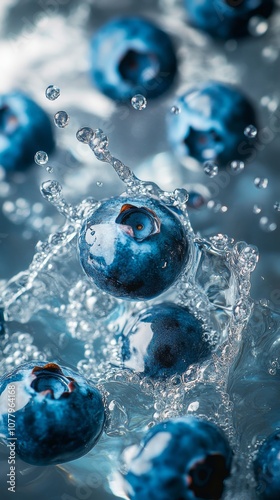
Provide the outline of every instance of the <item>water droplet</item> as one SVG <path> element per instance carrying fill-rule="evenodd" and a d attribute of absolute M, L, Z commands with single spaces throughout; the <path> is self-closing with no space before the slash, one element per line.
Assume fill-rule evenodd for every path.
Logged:
<path fill-rule="evenodd" d="M 59 128 L 63 128 L 67 126 L 69 122 L 70 118 L 66 111 L 58 111 L 54 116 L 54 121 L 55 125 Z"/>
<path fill-rule="evenodd" d="M 37 151 L 34 157 L 34 160 L 36 164 L 41 165 L 45 165 L 48 161 L 48 156 L 46 152 L 42 151 Z"/>
<path fill-rule="evenodd" d="M 57 199 L 61 196 L 62 187 L 59 182 L 55 181 L 48 180 L 48 181 L 43 182 L 40 189 L 43 196 L 43 197 L 49 201 L 52 201 Z"/>
<path fill-rule="evenodd" d="M 272 232 L 277 229 L 277 224 L 273 222 L 269 221 L 269 219 L 268 218 L 264 216 L 263 218 L 262 216 L 259 222 L 260 227 L 263 231 L 268 232 Z"/>
<path fill-rule="evenodd" d="M 204 173 L 210 177 L 211 178 L 215 177 L 218 174 L 219 170 L 217 165 L 212 161 L 208 161 L 203 164 Z"/>
<path fill-rule="evenodd" d="M 264 47 L 262 51 L 262 56 L 270 63 L 272 63 L 276 61 L 279 55 L 279 51 L 275 47 L 271 46 L 266 46 L 268 47 Z"/>
<path fill-rule="evenodd" d="M 266 19 L 260 16 L 253 16 L 249 21 L 248 26 L 248 30 L 251 35 L 257 37 L 264 35 L 267 32 L 268 28 L 268 23 Z"/>
<path fill-rule="evenodd" d="M 53 173 L 54 169 L 52 168 L 54 167 L 48 166 L 47 165 L 46 170 L 48 173 Z"/>
<path fill-rule="evenodd" d="M 207 204 L 207 208 L 214 211 L 216 213 L 220 212 L 221 208 L 222 208 L 222 204 L 218 201 L 213 200 L 209 200 Z"/>
<path fill-rule="evenodd" d="M 275 211 L 280 212 L 280 202 L 278 201 L 275 202 L 273 207 Z"/>
<path fill-rule="evenodd" d="M 178 106 L 174 105 L 173 105 L 170 110 L 171 113 L 175 115 L 177 115 L 181 113 L 181 110 Z"/>
<path fill-rule="evenodd" d="M 254 185 L 259 189 L 266 189 L 268 185 L 268 180 L 269 179 L 265 178 L 256 177 L 254 180 Z"/>
<path fill-rule="evenodd" d="M 254 214 L 258 214 L 261 213 L 262 209 L 259 205 L 255 204 L 253 207 L 253 212 Z"/>
<path fill-rule="evenodd" d="M 258 132 L 256 127 L 253 125 L 248 125 L 244 130 L 244 135 L 249 138 L 251 139 L 256 137 Z"/>
<path fill-rule="evenodd" d="M 147 100 L 146 99 L 143 95 L 139 94 L 137 94 L 131 98 L 131 103 L 134 109 L 138 110 L 142 110 L 146 108 L 147 104 Z"/>
<path fill-rule="evenodd" d="M 59 87 L 53 85 L 49 85 L 46 90 L 45 93 L 46 98 L 52 101 L 56 100 L 60 95 L 60 88 L 57 88 Z"/>
<path fill-rule="evenodd" d="M 96 184 L 98 187 L 102 187 L 103 186 L 103 182 L 99 181 L 97 181 Z"/>
<path fill-rule="evenodd" d="M 230 166 L 231 170 L 235 173 L 238 173 L 244 170 L 245 166 L 244 162 L 239 160 L 235 160 L 231 162 Z"/>
<path fill-rule="evenodd" d="M 88 144 L 89 144 L 92 139 L 94 135 L 94 134 L 93 130 L 89 127 L 84 127 L 82 128 L 81 128 L 77 131 L 76 136 L 77 140 L 83 143 Z"/>

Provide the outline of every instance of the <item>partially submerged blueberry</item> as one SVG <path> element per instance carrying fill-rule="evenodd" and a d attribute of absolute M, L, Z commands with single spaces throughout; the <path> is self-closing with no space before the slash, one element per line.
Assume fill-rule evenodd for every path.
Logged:
<path fill-rule="evenodd" d="M 94 35 L 91 44 L 91 74 L 94 82 L 101 92 L 116 100 L 127 100 L 140 93 L 147 98 L 153 98 L 159 96 L 170 87 L 176 74 L 177 64 L 175 53 L 170 39 L 168 35 L 152 23 L 144 19 L 136 17 L 124 17 L 111 20 L 100 28 L 98 32 Z"/>
<path fill-rule="evenodd" d="M 127 494 L 131 500 L 193 500 L 197 499 L 220 500 L 224 487 L 224 481 L 230 474 L 233 453 L 224 433 L 214 424 L 191 417 L 183 417 L 161 423 L 152 428 L 143 439 L 137 452 L 128 465 L 128 472 L 125 477 Z"/>
<path fill-rule="evenodd" d="M 143 375 L 157 378 L 169 376 L 177 373 L 180 374 L 186 371 L 190 365 L 204 361 L 210 354 L 211 350 L 209 344 L 203 339 L 203 329 L 200 321 L 193 316 L 187 309 L 169 302 L 165 302 L 151 307 L 142 311 L 134 322 L 122 336 L 122 356 L 123 366 Z"/>
<path fill-rule="evenodd" d="M 181 273 L 188 258 L 189 246 L 185 231 L 177 215 L 169 208 L 155 199 L 142 197 L 133 198 L 125 197 L 117 197 L 104 201 L 101 205 L 84 223 L 80 232 L 78 247 L 81 265 L 86 273 L 99 288 L 117 297 L 132 300 L 150 299 L 160 294 L 171 286 Z"/>
<path fill-rule="evenodd" d="M 15 426 L 15 450 L 19 457 L 30 464 L 41 465 L 57 464 L 77 459 L 87 453 L 97 442 L 101 436 L 105 419 L 105 413 L 101 394 L 96 388 L 89 384 L 84 378 L 67 368 L 61 367 L 54 363 L 39 364 L 27 363 L 20 366 L 0 379 L 0 414 L 2 418 L 0 427 L 2 435 L 10 438 L 10 422 L 13 421 Z M 14 416 L 13 420 L 8 416 L 11 410 Z"/>

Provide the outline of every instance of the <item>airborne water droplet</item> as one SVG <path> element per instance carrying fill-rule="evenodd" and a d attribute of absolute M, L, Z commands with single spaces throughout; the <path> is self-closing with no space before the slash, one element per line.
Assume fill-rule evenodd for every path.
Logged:
<path fill-rule="evenodd" d="M 48 156 L 46 152 L 42 151 L 37 151 L 34 157 L 34 160 L 36 164 L 41 165 L 45 165 L 48 161 Z"/>
<path fill-rule="evenodd" d="M 244 130 L 244 135 L 249 138 L 251 139 L 256 137 L 258 132 L 256 127 L 253 125 L 248 125 Z"/>
<path fill-rule="evenodd" d="M 173 105 L 170 110 L 171 113 L 175 115 L 180 114 L 181 110 L 178 106 L 174 105 Z"/>
<path fill-rule="evenodd" d="M 55 125 L 59 128 L 63 128 L 67 126 L 69 122 L 70 118 L 66 111 L 58 111 L 54 116 L 54 121 Z"/>
<path fill-rule="evenodd" d="M 253 212 L 254 214 L 258 214 L 261 213 L 262 209 L 259 205 L 255 204 L 253 207 Z"/>
<path fill-rule="evenodd" d="M 134 109 L 138 110 L 142 110 L 146 108 L 147 104 L 147 100 L 146 99 L 143 95 L 139 94 L 137 94 L 131 98 L 131 103 Z"/>
<path fill-rule="evenodd" d="M 256 177 L 254 180 L 254 182 L 255 186 L 259 189 L 266 189 L 268 185 L 268 180 L 269 179 L 265 178 Z"/>
<path fill-rule="evenodd" d="M 245 166 L 244 162 L 243 161 L 235 160 L 233 161 L 232 161 L 230 165 L 231 169 L 234 173 L 238 173 L 244 170 Z"/>
<path fill-rule="evenodd" d="M 51 201 L 59 198 L 61 194 L 62 188 L 62 187 L 59 182 L 55 181 L 48 180 L 48 181 L 43 182 L 40 189 L 43 196 L 45 198 L 49 201 Z"/>
<path fill-rule="evenodd" d="M 264 216 L 263 218 L 262 216 L 259 222 L 260 227 L 263 231 L 268 232 L 272 232 L 277 229 L 277 224 L 273 222 L 269 221 L 269 219 L 268 218 Z"/>
<path fill-rule="evenodd" d="M 94 134 L 93 130 L 89 127 L 83 127 L 78 130 L 76 134 L 76 137 L 78 141 L 86 144 L 89 144 L 92 139 L 94 135 Z"/>
<path fill-rule="evenodd" d="M 260 16 L 254 16 L 249 20 L 248 27 L 249 33 L 253 36 L 258 37 L 263 35 L 267 32 L 268 28 L 268 23 L 266 19 Z"/>
<path fill-rule="evenodd" d="M 46 98 L 52 101 L 56 100 L 60 95 L 60 88 L 57 88 L 59 87 L 53 85 L 49 85 L 46 90 L 45 93 Z"/>
<path fill-rule="evenodd" d="M 273 207 L 275 211 L 280 212 L 280 202 L 278 201 L 275 202 Z"/>
<path fill-rule="evenodd" d="M 217 165 L 213 162 L 212 161 L 208 161 L 203 164 L 204 172 L 207 175 L 211 178 L 215 177 L 218 173 L 219 170 Z"/>

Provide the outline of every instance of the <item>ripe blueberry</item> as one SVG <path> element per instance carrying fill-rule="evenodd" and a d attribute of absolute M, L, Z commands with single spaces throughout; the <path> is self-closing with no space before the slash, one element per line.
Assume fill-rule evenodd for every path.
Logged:
<path fill-rule="evenodd" d="M 29 166 L 34 160 L 34 154 L 39 150 L 43 150 L 50 154 L 54 148 L 54 140 L 53 131 L 49 117 L 41 107 L 28 97 L 20 92 L 13 92 L 8 94 L 0 95 L 0 129 L 1 133 L 0 152 L 0 164 L 6 171 L 18 170 L 22 170 Z"/>
<path fill-rule="evenodd" d="M 131 460 L 128 472 L 125 478 L 127 485 L 127 492 L 131 500 L 171 500 L 220 499 L 223 492 L 224 481 L 230 474 L 232 458 L 232 451 L 224 433 L 214 424 L 191 417 L 184 417 L 175 419 L 158 424 L 145 436 L 136 455 Z"/>
<path fill-rule="evenodd" d="M 170 87 L 176 73 L 177 65 L 175 53 L 169 36 L 155 25 L 144 19 L 136 17 L 125 17 L 111 20 L 100 29 L 93 37 L 91 44 L 91 74 L 94 82 L 101 92 L 115 100 L 126 100 L 137 94 L 141 94 L 148 98 L 153 98 L 159 96 Z"/>
<path fill-rule="evenodd" d="M 16 452 L 21 459 L 31 464 L 38 465 L 45 465 L 61 463 L 77 459 L 85 454 L 96 444 L 102 433 L 105 417 L 104 408 L 100 392 L 94 387 L 88 384 L 84 378 L 67 368 L 61 368 L 56 363 L 38 364 L 26 363 L 0 379 L 0 412 L 2 419 L 0 426 L 0 434 L 10 437 L 8 430 L 8 410 L 13 409 L 17 441 L 15 445 Z"/>
<path fill-rule="evenodd" d="M 192 25 L 208 33 L 216 38 L 228 39 L 228 38 L 245 36 L 249 33 L 248 28 L 251 19 L 254 17 L 268 18 L 273 10 L 274 4 L 273 0 L 185 0 L 185 4 L 189 21 Z"/>
<path fill-rule="evenodd" d="M 208 82 L 193 88 L 179 98 L 176 104 L 181 110 L 181 114 L 168 114 L 168 135 L 171 146 L 176 154 L 180 157 L 191 156 L 202 162 L 213 160 L 221 166 L 225 166 L 231 161 L 241 159 L 245 161 L 248 157 L 248 144 L 252 145 L 254 140 L 248 139 L 244 136 L 244 130 L 249 125 L 256 125 L 256 120 L 254 110 L 247 98 L 236 88 L 230 85 L 217 82 Z"/>
<path fill-rule="evenodd" d="M 190 365 L 202 361 L 210 355 L 210 346 L 203 338 L 203 331 L 201 323 L 185 308 L 172 303 L 166 302 L 155 305 L 141 312 L 132 326 L 123 334 L 122 355 L 123 363 L 124 367 L 129 368 L 138 373 L 153 377 L 166 377 L 177 373 L 180 374 L 186 371 Z"/>
<path fill-rule="evenodd" d="M 183 226 L 175 213 L 157 200 L 143 197 L 131 198 L 121 196 L 104 201 L 100 207 L 85 221 L 81 229 L 78 245 L 81 265 L 86 273 L 99 288 L 117 297 L 134 300 L 150 299 L 160 294 L 171 286 L 179 276 L 188 257 L 189 246 Z"/>
<path fill-rule="evenodd" d="M 280 433 L 279 430 L 267 437 L 260 447 L 256 458 L 254 462 L 254 468 L 255 478 L 257 482 L 257 490 L 263 500 L 279 500 L 280 496 Z"/>

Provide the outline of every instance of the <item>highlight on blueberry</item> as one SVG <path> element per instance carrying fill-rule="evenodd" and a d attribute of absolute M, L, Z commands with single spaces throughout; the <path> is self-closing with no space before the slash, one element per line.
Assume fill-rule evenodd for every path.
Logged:
<path fill-rule="evenodd" d="M 224 433 L 214 424 L 191 417 L 183 417 L 174 419 L 158 424 L 149 431 L 142 441 L 139 448 L 128 465 L 128 472 L 125 477 L 127 494 L 131 500 L 188 500 L 203 499 L 220 500 L 224 487 L 224 481 L 230 474 L 233 453 Z"/>
<path fill-rule="evenodd" d="M 17 91 L 0 95 L 0 128 L 1 132 L 0 153 L 0 164 L 6 171 L 23 170 L 33 163 L 35 153 L 40 150 L 47 151 L 48 155 L 53 152 L 55 144 L 53 131 L 50 119 L 44 110 L 34 101 L 22 92 Z"/>
<path fill-rule="evenodd" d="M 250 34 L 250 21 L 259 18 L 261 19 L 270 17 L 274 7 L 274 1 L 272 0 L 184 0 L 187 13 L 188 20 L 193 26 L 202 30 L 208 33 L 212 36 L 216 38 L 226 39 L 234 37 L 242 37 Z"/>
<path fill-rule="evenodd" d="M 10 373 L 0 378 L 0 434 L 9 439 L 8 411 L 13 410 L 16 433 L 15 451 L 22 460 L 28 463 L 36 465 L 44 465 L 57 464 L 77 459 L 91 450 L 101 436 L 105 419 L 105 413 L 101 394 L 96 388 L 92 386 L 81 376 L 68 368 L 62 367 L 53 362 L 41 363 L 32 362 L 23 364 Z"/>
<path fill-rule="evenodd" d="M 113 99 L 122 101 L 130 99 L 137 94 L 141 94 L 147 98 L 155 98 L 167 90 L 173 82 L 177 68 L 176 55 L 171 41 L 168 35 L 151 22 L 139 17 L 122 17 L 111 20 L 101 27 L 99 31 L 93 36 L 91 44 L 91 76 L 98 89 L 103 93 Z"/>
<path fill-rule="evenodd" d="M 280 496 L 280 431 L 278 430 L 269 435 L 262 444 L 254 461 L 254 473 L 257 484 L 256 490 L 259 494 L 259 498 L 266 500 L 279 500 Z"/>
<path fill-rule="evenodd" d="M 254 109 L 246 97 L 233 85 L 210 81 L 193 88 L 178 98 L 176 105 L 180 107 L 181 113 L 176 115 L 168 113 L 167 120 L 167 132 L 170 144 L 176 155 L 181 159 L 190 156 L 202 163 L 213 160 L 223 167 L 232 162 L 240 159 L 246 161 L 254 152 L 254 144 L 255 138 L 249 139 L 244 136 L 244 129 L 251 123 L 256 126 L 256 119 Z"/>
<path fill-rule="evenodd" d="M 125 196 L 120 196 L 103 201 L 98 209 L 84 221 L 79 237 L 78 246 L 80 261 L 85 272 L 93 281 L 97 287 L 117 297 L 130 300 L 137 300 L 150 299 L 157 296 L 169 288 L 176 280 L 181 273 L 188 258 L 189 246 L 185 231 L 178 216 L 170 209 L 156 199 L 143 197 L 132 198 Z"/>
<path fill-rule="evenodd" d="M 195 363 L 201 362 L 207 358 L 211 352 L 210 346 L 203 337 L 203 329 L 200 321 L 184 307 L 179 306 L 170 302 L 163 302 L 141 311 L 136 320 L 125 329 L 122 335 L 122 356 L 123 366 L 143 375 L 157 378 L 170 376 L 176 374 L 181 374 L 187 370 L 189 366 Z"/>

